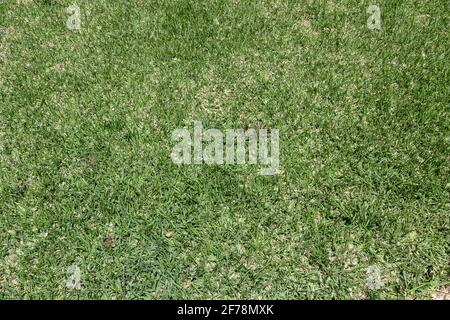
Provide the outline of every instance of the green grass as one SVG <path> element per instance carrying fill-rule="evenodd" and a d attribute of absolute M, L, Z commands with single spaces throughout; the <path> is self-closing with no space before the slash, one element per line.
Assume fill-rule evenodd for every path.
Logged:
<path fill-rule="evenodd" d="M 76 1 L 81 10 L 81 31 L 67 30 L 65 8 L 73 2 L 58 0 L 6 0 L 0 3 L 0 298 L 63 298 L 146 299 L 190 298 L 345 299 L 427 298 L 449 283 L 449 106 L 448 1 L 405 0 L 373 1 L 381 7 L 382 31 L 366 28 L 368 1 L 196 0 Z M 281 175 L 260 177 L 255 166 L 174 165 L 170 159 L 172 130 L 193 124 L 196 119 L 209 128 L 225 129 L 261 125 L 280 130 Z M 81 269 L 81 290 L 66 289 L 67 268 L 74 263 Z M 367 268 L 374 265 L 381 269 L 382 287 L 377 291 L 366 288 Z"/>

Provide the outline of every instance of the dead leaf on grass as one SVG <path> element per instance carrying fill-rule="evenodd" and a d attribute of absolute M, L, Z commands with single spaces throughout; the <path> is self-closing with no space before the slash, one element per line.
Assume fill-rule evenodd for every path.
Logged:
<path fill-rule="evenodd" d="M 111 235 L 107 235 L 104 239 L 104 244 L 109 247 L 114 248 L 115 246 L 115 240 Z"/>

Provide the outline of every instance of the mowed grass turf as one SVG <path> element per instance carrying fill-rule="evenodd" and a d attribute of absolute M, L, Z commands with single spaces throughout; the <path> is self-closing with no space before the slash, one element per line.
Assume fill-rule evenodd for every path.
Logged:
<path fill-rule="evenodd" d="M 448 1 L 357 1 L 189 0 L 76 1 L 81 13 L 81 30 L 67 30 L 69 0 L 7 0 L 0 3 L 0 298 L 46 298 L 161 299 L 194 298 L 341 299 L 428 298 L 449 284 L 449 106 Z M 205 128 L 231 129 L 261 126 L 280 129 L 280 175 L 260 176 L 256 165 L 175 165 L 170 158 L 173 129 L 193 126 L 193 121 L 202 121 Z M 66 288 L 67 268 L 75 264 L 81 269 L 81 290 Z M 381 10 L 381 30 L 368 30 L 368 5 L 377 4 Z M 381 288 L 367 288 L 368 270 L 380 269 Z"/>

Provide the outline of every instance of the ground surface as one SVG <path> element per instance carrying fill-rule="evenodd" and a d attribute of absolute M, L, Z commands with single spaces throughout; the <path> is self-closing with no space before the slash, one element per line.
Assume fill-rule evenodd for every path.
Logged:
<path fill-rule="evenodd" d="M 375 1 L 381 7 L 381 31 L 367 29 L 369 1 L 220 1 L 146 1 L 77 1 L 81 15 L 81 30 L 72 32 L 66 28 L 68 1 L 50 0 L 1 1 L 0 7 L 0 298 L 335 298 L 429 298 L 448 286 L 449 214 L 449 100 L 448 1 Z M 191 125 L 194 120 L 202 121 L 206 127 L 223 129 L 261 126 L 280 129 L 281 151 L 281 174 L 267 177 L 258 175 L 256 166 L 175 166 L 170 159 L 172 130 Z M 66 288 L 67 269 L 74 264 L 81 270 L 81 290 Z M 380 270 L 381 285 L 372 290 L 367 287 L 368 270 Z"/>

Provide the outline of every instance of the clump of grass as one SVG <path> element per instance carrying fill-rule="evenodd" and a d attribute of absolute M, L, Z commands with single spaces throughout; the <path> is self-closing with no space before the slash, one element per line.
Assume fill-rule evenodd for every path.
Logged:
<path fill-rule="evenodd" d="M 399 1 L 381 4 L 382 30 L 367 29 L 367 3 L 351 0 L 330 4 L 314 1 L 221 1 L 77 1 L 81 15 L 81 29 L 75 33 L 66 29 L 67 14 L 64 1 L 7 1 L 1 3 L 0 75 L 0 298 L 234 298 L 343 299 L 426 298 L 448 284 L 449 213 L 448 208 L 449 145 L 447 16 L 447 4 L 443 1 Z M 170 131 L 190 124 L 196 119 L 221 130 L 259 124 L 280 130 L 282 174 L 263 178 L 250 166 L 175 166 L 170 159 Z M 81 290 L 66 289 L 67 267 L 77 265 L 81 271 Z M 380 271 L 381 285 L 374 290 L 367 288 L 367 270 L 373 265 Z"/>

